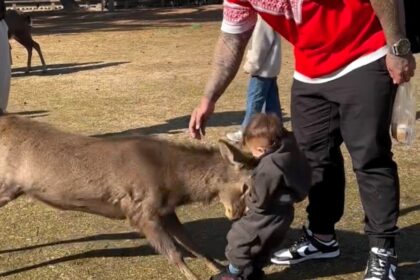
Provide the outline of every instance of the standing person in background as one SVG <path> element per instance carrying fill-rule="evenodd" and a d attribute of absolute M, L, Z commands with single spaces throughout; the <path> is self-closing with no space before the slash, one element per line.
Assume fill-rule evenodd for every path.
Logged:
<path fill-rule="evenodd" d="M 243 68 L 246 73 L 251 75 L 248 87 L 247 96 L 247 102 L 245 116 L 241 126 L 241 129 L 235 132 L 227 133 L 226 137 L 231 141 L 236 142 L 242 142 L 243 131 L 250 121 L 251 117 L 256 113 L 260 113 L 263 111 L 276 114 L 282 120 L 277 81 L 277 77 L 280 71 L 281 55 L 281 42 L 279 36 L 275 30 L 270 26 L 259 16 L 258 20 L 254 29 L 249 49 L 247 54 L 247 58 Z"/>
<path fill-rule="evenodd" d="M 6 23 L 4 19 L 6 11 L 4 0 L 0 0 L 0 109 L 1 113 L 5 111 L 7 107 L 9 95 L 11 74 L 9 43 L 8 40 L 8 28 Z"/>

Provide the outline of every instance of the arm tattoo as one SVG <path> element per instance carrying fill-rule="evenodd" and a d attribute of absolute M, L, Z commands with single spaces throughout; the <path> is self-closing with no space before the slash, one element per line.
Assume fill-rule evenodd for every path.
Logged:
<path fill-rule="evenodd" d="M 397 2 L 399 0 L 370 0 L 372 6 L 376 14 L 379 19 L 385 34 L 387 40 L 388 46 L 393 44 L 400 39 L 405 37 L 403 32 L 399 23 L 399 16 Z"/>
<path fill-rule="evenodd" d="M 205 87 L 205 95 L 212 101 L 216 102 L 223 93 L 235 76 L 238 71 L 248 41 L 253 31 L 251 30 L 241 34 L 230 34 L 222 32 L 216 45 L 213 61 L 213 68 L 212 73 Z"/>

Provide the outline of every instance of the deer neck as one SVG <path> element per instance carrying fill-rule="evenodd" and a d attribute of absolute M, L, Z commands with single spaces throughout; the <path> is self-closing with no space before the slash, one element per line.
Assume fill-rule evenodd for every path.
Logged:
<path fill-rule="evenodd" d="M 197 167 L 189 172 L 194 175 L 189 177 L 190 181 L 189 188 L 190 186 L 191 200 L 194 202 L 201 202 L 208 203 L 218 196 L 221 187 L 228 181 L 229 177 L 229 170 L 230 168 L 228 164 L 224 162 L 220 155 L 218 153 L 204 159 Z"/>

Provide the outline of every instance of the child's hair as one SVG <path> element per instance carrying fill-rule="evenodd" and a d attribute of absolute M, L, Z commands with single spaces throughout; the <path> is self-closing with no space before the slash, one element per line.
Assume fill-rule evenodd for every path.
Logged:
<path fill-rule="evenodd" d="M 283 136 L 284 132 L 283 124 L 278 116 L 274 114 L 266 114 L 258 113 L 253 115 L 249 123 L 246 127 L 243 133 L 243 142 L 244 146 L 249 140 L 256 138 L 264 138 L 268 140 L 271 145 L 279 145 L 280 141 Z"/>

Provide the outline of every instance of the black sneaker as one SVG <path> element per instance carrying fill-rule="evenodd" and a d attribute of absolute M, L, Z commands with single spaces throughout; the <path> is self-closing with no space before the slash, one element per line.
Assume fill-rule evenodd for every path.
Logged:
<path fill-rule="evenodd" d="M 314 259 L 325 259 L 338 257 L 340 254 L 339 246 L 335 236 L 332 240 L 328 242 L 324 242 L 314 237 L 311 231 L 303 226 L 304 235 L 289 248 L 277 251 L 271 259 L 272 263 L 280 265 L 285 265 L 296 264 L 307 260 Z"/>
<path fill-rule="evenodd" d="M 384 249 L 376 248 L 372 248 L 370 253 L 364 278 L 364 280 L 397 280 L 397 258 L 394 252 Z"/>

